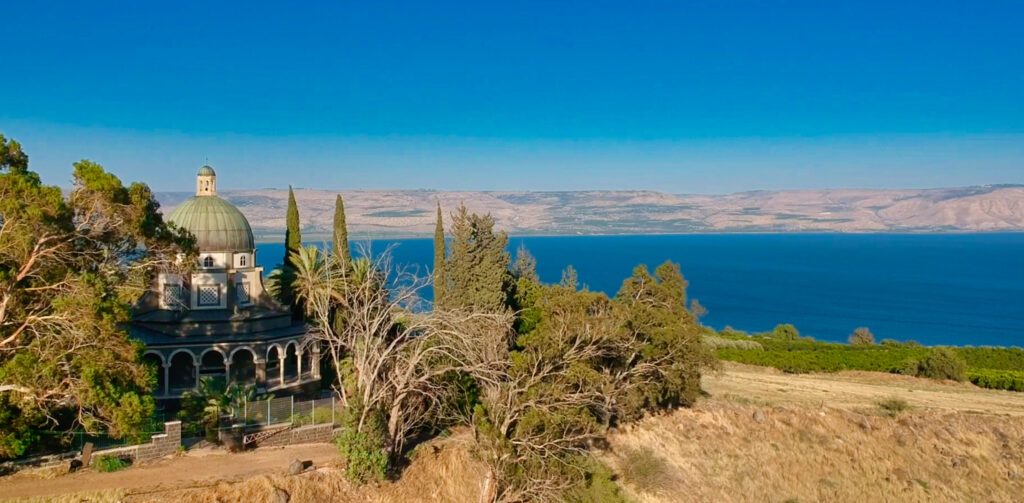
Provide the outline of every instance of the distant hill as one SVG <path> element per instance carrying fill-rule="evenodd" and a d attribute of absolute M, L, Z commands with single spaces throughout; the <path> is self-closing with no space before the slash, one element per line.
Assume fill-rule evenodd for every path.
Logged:
<path fill-rule="evenodd" d="M 1024 231 L 1024 185 L 994 185 L 970 187 L 915 190 L 872 190 L 850 189 L 826 190 L 756 191 L 724 195 L 678 195 L 649 191 L 483 192 L 452 192 L 417 190 L 342 191 L 351 234 L 358 236 L 383 237 L 432 236 L 436 204 L 440 201 L 446 216 L 463 201 L 472 211 L 492 213 L 502 228 L 515 235 L 563 235 L 764 232 L 927 232 Z M 284 232 L 287 189 L 221 191 L 221 195 L 241 209 L 260 240 L 280 239 Z M 320 239 L 330 234 L 336 191 L 299 189 L 295 192 L 307 238 Z M 157 193 L 158 199 L 167 212 L 192 193 Z"/>

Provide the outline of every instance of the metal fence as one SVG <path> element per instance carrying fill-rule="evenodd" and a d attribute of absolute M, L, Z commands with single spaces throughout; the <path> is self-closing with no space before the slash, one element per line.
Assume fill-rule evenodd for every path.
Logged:
<path fill-rule="evenodd" d="M 340 418 L 340 409 L 335 397 L 305 401 L 298 401 L 292 396 L 245 402 L 235 412 L 233 419 L 247 425 L 266 425 L 288 423 L 297 426 L 331 423 L 337 425 Z"/>

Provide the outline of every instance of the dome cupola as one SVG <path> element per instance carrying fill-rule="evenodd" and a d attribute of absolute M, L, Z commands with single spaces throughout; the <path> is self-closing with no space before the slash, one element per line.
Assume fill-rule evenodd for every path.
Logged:
<path fill-rule="evenodd" d="M 196 196 L 216 196 L 216 174 L 212 167 L 208 165 L 203 165 L 197 173 L 197 187 Z"/>
<path fill-rule="evenodd" d="M 196 238 L 199 252 L 251 252 L 254 248 L 254 240 L 250 225 L 244 215 L 233 205 L 216 195 L 216 175 L 212 167 L 204 166 L 197 172 L 197 190 L 196 195 L 183 202 L 174 209 L 167 218 L 168 221 L 191 232 Z"/>

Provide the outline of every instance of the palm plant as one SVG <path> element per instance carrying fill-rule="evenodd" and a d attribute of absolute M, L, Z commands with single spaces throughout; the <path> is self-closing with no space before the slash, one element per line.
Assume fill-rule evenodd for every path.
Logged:
<path fill-rule="evenodd" d="M 197 388 L 188 392 L 183 396 L 181 418 L 186 420 L 193 421 L 203 426 L 209 439 L 214 439 L 222 416 L 229 415 L 235 415 L 236 409 L 248 401 L 254 400 L 256 396 L 255 387 L 251 385 L 243 385 L 235 383 L 228 384 L 224 378 L 207 377 L 200 378 Z"/>

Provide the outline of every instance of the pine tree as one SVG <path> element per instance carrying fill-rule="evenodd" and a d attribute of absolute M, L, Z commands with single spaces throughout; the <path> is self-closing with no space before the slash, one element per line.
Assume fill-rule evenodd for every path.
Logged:
<path fill-rule="evenodd" d="M 494 218 L 489 215 L 470 214 L 464 205 L 453 215 L 451 252 L 445 261 L 445 270 L 447 281 L 443 301 L 445 306 L 467 308 L 487 312 L 499 312 L 505 310 L 507 298 L 505 288 L 508 279 L 510 258 L 507 251 L 508 237 L 504 232 L 494 232 Z"/>
<path fill-rule="evenodd" d="M 443 299 L 445 292 L 445 282 L 447 281 L 445 269 L 445 263 L 446 259 L 445 254 L 446 248 L 441 207 L 438 201 L 437 208 L 437 215 L 434 240 L 434 276 L 433 284 L 434 300 L 435 304 L 443 304 Z"/>
<path fill-rule="evenodd" d="M 343 201 L 340 193 L 336 198 L 334 219 L 333 249 L 342 264 L 349 264 L 351 258 L 351 254 L 349 245 L 346 220 Z"/>

